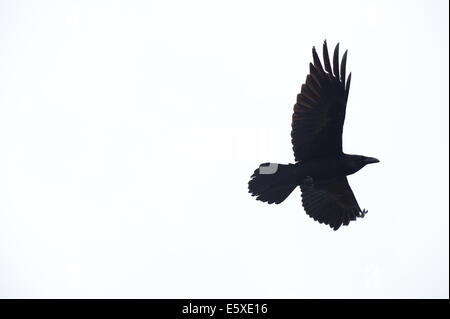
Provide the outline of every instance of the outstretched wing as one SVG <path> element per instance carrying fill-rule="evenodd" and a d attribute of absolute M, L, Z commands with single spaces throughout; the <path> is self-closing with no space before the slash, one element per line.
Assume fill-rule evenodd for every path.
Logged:
<path fill-rule="evenodd" d="M 310 74 L 307 76 L 305 84 L 302 85 L 301 92 L 297 97 L 297 102 L 294 107 L 294 113 L 292 119 L 292 130 L 291 134 L 294 153 L 296 161 L 338 155 L 342 153 L 342 134 L 347 101 L 351 78 L 351 73 L 348 77 L 347 83 L 345 84 L 347 51 L 344 53 L 339 70 L 339 44 L 335 47 L 333 59 L 333 69 L 331 66 L 326 41 L 323 43 L 323 57 L 325 68 L 323 68 L 315 48 L 313 48 L 313 56 L 314 64 L 310 63 Z"/>
<path fill-rule="evenodd" d="M 341 177 L 325 182 L 317 183 L 310 185 L 305 184 L 300 186 L 302 193 L 302 200 L 303 206 L 307 214 L 315 220 L 321 223 L 325 223 L 336 231 L 341 225 L 348 225 L 350 221 L 356 220 L 357 217 L 363 217 L 368 212 L 365 210 L 361 210 L 349 185 L 346 177 Z"/>

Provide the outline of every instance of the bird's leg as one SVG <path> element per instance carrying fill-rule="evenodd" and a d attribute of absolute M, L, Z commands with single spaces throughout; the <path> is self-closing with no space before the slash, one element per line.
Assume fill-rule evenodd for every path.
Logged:
<path fill-rule="evenodd" d="M 314 185 L 314 181 L 312 177 L 310 176 L 306 176 L 304 179 L 302 184 L 306 186 L 311 187 Z"/>

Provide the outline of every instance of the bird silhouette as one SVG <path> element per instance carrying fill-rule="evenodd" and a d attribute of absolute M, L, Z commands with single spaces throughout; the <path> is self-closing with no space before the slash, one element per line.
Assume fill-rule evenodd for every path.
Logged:
<path fill-rule="evenodd" d="M 326 41 L 323 42 L 323 67 L 314 46 L 312 50 L 313 62 L 309 64 L 310 71 L 298 95 L 292 118 L 292 128 L 291 135 L 294 154 L 296 163 L 290 164 L 263 163 L 253 174 L 248 184 L 249 192 L 258 200 L 272 204 L 278 204 L 284 201 L 298 185 L 301 189 L 302 197 L 302 203 L 306 213 L 316 221 L 328 225 L 335 230 L 339 229 L 341 225 L 346 225 L 360 217 L 364 217 L 368 210 L 361 209 L 348 183 L 347 176 L 355 173 L 368 164 L 380 162 L 376 158 L 359 155 L 353 155 L 345 154 L 342 149 L 342 136 L 351 79 L 351 73 L 346 77 L 346 71 L 347 51 L 345 52 L 339 66 L 339 42 L 335 48 L 331 65 Z"/>

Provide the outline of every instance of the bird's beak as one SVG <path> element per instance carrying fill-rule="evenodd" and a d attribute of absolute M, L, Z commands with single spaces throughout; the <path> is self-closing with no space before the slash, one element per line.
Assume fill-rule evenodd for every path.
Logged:
<path fill-rule="evenodd" d="M 364 160 L 365 164 L 379 163 L 380 161 L 378 159 L 371 157 L 366 157 Z"/>

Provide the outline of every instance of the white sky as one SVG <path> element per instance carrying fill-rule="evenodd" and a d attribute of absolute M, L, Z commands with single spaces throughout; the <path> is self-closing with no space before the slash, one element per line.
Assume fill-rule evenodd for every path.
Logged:
<path fill-rule="evenodd" d="M 449 121 L 449 82 L 448 1 L 89 1 L 0 1 L 0 298 L 16 297 L 277 298 L 383 298 L 449 298 Z M 247 180 L 261 162 L 293 162 L 289 128 L 294 102 L 307 73 L 313 44 L 319 49 L 326 38 L 331 49 L 340 40 L 342 52 L 349 48 L 347 69 L 353 73 L 344 137 L 345 152 L 377 157 L 382 163 L 365 168 L 349 179 L 361 207 L 369 209 L 369 215 L 336 232 L 311 220 L 303 211 L 299 189 L 278 207 L 259 202 L 247 194 Z"/>

